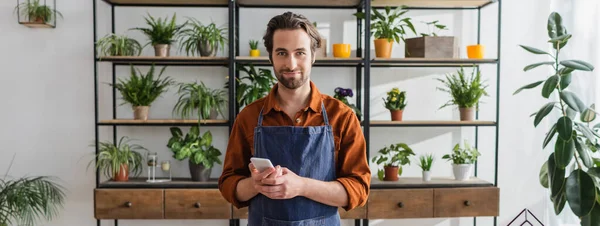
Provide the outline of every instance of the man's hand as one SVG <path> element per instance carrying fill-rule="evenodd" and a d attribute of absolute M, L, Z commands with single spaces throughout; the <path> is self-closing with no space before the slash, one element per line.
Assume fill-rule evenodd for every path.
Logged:
<path fill-rule="evenodd" d="M 305 189 L 305 182 L 304 178 L 299 176 L 287 168 L 281 168 L 282 175 L 280 176 L 266 177 L 260 180 L 261 185 L 256 186 L 257 191 L 272 199 L 289 199 L 293 198 L 297 196 L 302 196 Z"/>
<path fill-rule="evenodd" d="M 254 167 L 255 166 L 251 163 L 250 162 L 249 167 L 251 174 L 251 180 L 253 184 L 254 189 L 260 193 L 262 193 L 260 188 L 264 185 L 262 181 L 263 180 L 269 178 L 275 178 L 282 175 L 282 171 L 280 166 L 279 165 L 274 168 L 270 168 L 263 171 L 264 172 L 260 172 Z"/>

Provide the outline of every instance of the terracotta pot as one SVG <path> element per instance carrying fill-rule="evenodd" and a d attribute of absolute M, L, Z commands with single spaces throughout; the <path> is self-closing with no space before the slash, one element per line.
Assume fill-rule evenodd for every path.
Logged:
<path fill-rule="evenodd" d="M 35 23 L 43 23 L 41 24 L 45 23 L 45 22 L 43 18 L 44 17 L 36 17 L 34 20 Z"/>
<path fill-rule="evenodd" d="M 384 39 L 374 39 L 376 57 L 381 58 L 389 58 L 391 57 L 392 47 L 393 41 L 389 40 L 384 38 Z"/>
<path fill-rule="evenodd" d="M 398 179 L 398 173 L 399 167 L 395 166 L 394 167 L 390 166 L 384 166 L 384 168 L 385 172 L 383 181 L 397 181 Z"/>
<path fill-rule="evenodd" d="M 162 57 L 166 57 L 170 56 L 170 45 L 168 44 L 156 44 L 158 45 L 154 45 L 155 52 L 155 56 Z"/>
<path fill-rule="evenodd" d="M 482 59 L 484 56 L 485 49 L 483 45 L 479 45 L 479 44 L 477 45 L 470 45 L 466 47 L 467 49 L 467 55 L 469 59 Z"/>
<path fill-rule="evenodd" d="M 134 114 L 134 120 L 147 120 L 148 118 L 149 110 L 149 106 L 137 106 L 133 108 Z"/>
<path fill-rule="evenodd" d="M 390 113 L 391 113 L 391 117 L 392 121 L 402 121 L 403 115 L 403 110 L 391 110 Z"/>
<path fill-rule="evenodd" d="M 128 181 L 129 172 L 127 164 L 121 164 L 121 165 L 118 172 L 114 174 L 113 180 L 116 181 Z"/>
<path fill-rule="evenodd" d="M 463 121 L 470 121 L 474 120 L 474 108 L 472 107 L 470 108 L 459 108 L 460 114 L 460 120 Z"/>

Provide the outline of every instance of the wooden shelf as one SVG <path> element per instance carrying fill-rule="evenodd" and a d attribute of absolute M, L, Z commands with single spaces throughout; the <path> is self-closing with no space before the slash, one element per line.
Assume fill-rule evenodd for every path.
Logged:
<path fill-rule="evenodd" d="M 359 65 L 363 63 L 363 59 L 358 57 L 343 58 L 327 57 L 317 57 L 314 66 L 355 66 Z M 254 57 L 246 56 L 237 56 L 235 60 L 238 63 L 251 63 L 256 66 L 270 66 L 271 64 L 269 61 L 267 56 Z"/>
<path fill-rule="evenodd" d="M 18 22 L 21 24 L 28 27 L 33 28 L 55 28 L 55 26 L 50 24 L 43 23 L 29 22 Z"/>
<path fill-rule="evenodd" d="M 243 7 L 307 7 L 316 8 L 320 7 L 325 8 L 356 8 L 362 0 L 301 0 L 303 1 L 295 0 L 238 0 L 238 4 Z"/>
<path fill-rule="evenodd" d="M 461 67 L 470 67 L 474 65 L 487 64 L 497 64 L 498 61 L 495 59 L 477 59 L 455 58 L 433 59 L 435 58 L 375 58 L 371 61 L 373 67 Z"/>
<path fill-rule="evenodd" d="M 228 64 L 228 57 L 199 57 L 177 56 L 162 57 L 150 56 L 103 56 L 96 59 L 99 61 L 110 62 L 124 64 L 148 65 L 152 64 L 165 65 L 196 65 L 219 66 L 224 66 Z"/>
<path fill-rule="evenodd" d="M 496 2 L 496 0 L 372 0 L 371 5 L 373 7 L 398 6 L 404 5 L 410 8 L 476 8 L 485 6 L 492 3 Z"/>
<path fill-rule="evenodd" d="M 197 125 L 198 121 L 195 119 L 186 120 L 178 119 L 151 119 L 145 120 L 123 119 L 112 119 L 108 120 L 101 120 L 98 125 L 110 125 L 133 126 L 190 126 Z M 210 126 L 228 126 L 228 120 L 201 120 L 201 125 Z"/>
<path fill-rule="evenodd" d="M 406 120 L 400 121 L 378 120 L 373 120 L 369 122 L 371 127 L 450 127 L 473 126 L 494 126 L 497 124 L 492 121 L 441 121 L 443 120 L 433 121 Z"/>
<path fill-rule="evenodd" d="M 147 177 L 139 177 L 137 178 L 129 178 L 129 181 L 123 182 L 119 182 L 111 180 L 106 181 L 99 184 L 99 188 L 218 188 L 218 179 L 211 179 L 206 182 L 202 182 L 192 181 L 191 178 L 172 178 L 172 181 L 166 182 L 147 182 Z M 155 178 L 158 179 L 166 179 L 164 178 Z"/>
<path fill-rule="evenodd" d="M 404 177 L 400 176 L 398 181 L 382 181 L 375 177 L 371 178 L 371 188 L 377 189 L 394 188 L 448 188 L 471 187 L 486 187 L 493 186 L 493 183 L 474 177 L 470 178 L 469 180 L 461 181 L 456 180 L 452 177 L 432 177 L 430 181 L 427 182 L 423 181 L 421 177 Z"/>
<path fill-rule="evenodd" d="M 228 7 L 228 0 L 103 0 L 112 5 L 117 5 L 140 6 L 217 6 Z"/>

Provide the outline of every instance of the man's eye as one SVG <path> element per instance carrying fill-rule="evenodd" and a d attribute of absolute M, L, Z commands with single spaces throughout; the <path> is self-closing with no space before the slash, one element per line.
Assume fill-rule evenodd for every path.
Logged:
<path fill-rule="evenodd" d="M 302 52 L 298 52 L 299 55 L 305 55 L 307 53 Z"/>
<path fill-rule="evenodd" d="M 285 52 L 278 52 L 277 55 L 282 56 L 286 54 Z"/>

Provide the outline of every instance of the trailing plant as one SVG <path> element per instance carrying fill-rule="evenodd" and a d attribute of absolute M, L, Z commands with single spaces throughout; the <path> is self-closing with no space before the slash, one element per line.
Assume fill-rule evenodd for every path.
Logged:
<path fill-rule="evenodd" d="M 419 158 L 419 162 L 418 164 L 420 168 L 424 171 L 430 171 L 431 168 L 434 161 L 434 155 L 432 154 L 424 154 L 426 155 L 421 155 Z"/>
<path fill-rule="evenodd" d="M 120 93 L 124 101 L 121 105 L 128 103 L 134 107 L 139 106 L 150 106 L 160 95 L 168 90 L 168 86 L 173 84 L 172 78 L 166 77 L 161 79 L 162 74 L 167 67 L 163 67 L 155 80 L 155 69 L 153 64 L 146 74 L 144 74 L 137 68 L 137 73 L 133 66 L 131 66 L 130 77 L 126 80 L 119 78 L 118 83 L 113 85 Z"/>
<path fill-rule="evenodd" d="M 136 40 L 128 37 L 129 36 L 124 35 L 108 34 L 102 38 L 97 41 L 97 46 L 101 54 L 105 56 L 139 56 L 143 48 L 140 43 Z"/>
<path fill-rule="evenodd" d="M 435 32 L 437 27 L 438 32 L 442 31 L 443 30 L 448 30 L 446 27 L 446 25 L 438 24 L 440 22 L 437 20 L 430 22 L 424 22 L 428 27 L 428 29 L 429 33 L 422 33 L 420 34 L 424 37 L 429 36 L 437 37 L 438 35 L 439 34 Z M 433 30 L 432 28 L 433 26 Z"/>
<path fill-rule="evenodd" d="M 391 111 L 398 110 L 403 110 L 406 106 L 406 91 L 401 91 L 400 92 L 398 88 L 393 88 L 391 91 L 387 92 L 387 98 L 385 99 L 381 98 L 384 100 L 384 104 L 387 109 Z"/>
<path fill-rule="evenodd" d="M 215 23 L 211 22 L 210 24 L 206 25 L 194 18 L 188 18 L 192 22 L 186 24 L 190 26 L 181 30 L 180 34 L 178 35 L 181 43 L 180 50 L 185 49 L 186 55 L 192 55 L 196 54 L 200 55 L 200 50 L 204 44 L 208 44 L 212 48 L 218 48 L 218 46 L 224 47 L 227 42 L 227 29 L 225 26 L 217 27 Z M 226 48 L 221 48 L 221 51 L 224 52 Z"/>
<path fill-rule="evenodd" d="M 261 98 L 266 96 L 270 91 L 273 86 L 277 83 L 277 79 L 273 76 L 271 70 L 262 68 L 257 71 L 253 64 L 249 64 L 248 67 L 244 66 L 238 67 L 238 70 L 245 72 L 247 76 L 236 79 L 236 85 L 237 93 L 236 98 L 237 102 L 240 107 L 247 105 Z M 229 88 L 229 82 L 226 82 L 225 88 Z M 247 83 L 244 82 L 245 79 Z"/>
<path fill-rule="evenodd" d="M 188 133 L 184 136 L 180 128 L 176 127 L 171 127 L 170 129 L 172 136 L 167 145 L 173 153 L 173 158 L 180 160 L 188 159 L 195 164 L 201 164 L 208 168 L 212 168 L 215 163 L 222 164 L 221 160 L 218 157 L 222 154 L 219 149 L 212 146 L 212 135 L 209 130 L 200 137 L 199 126 L 195 125 L 190 128 Z"/>
<path fill-rule="evenodd" d="M 89 162 L 87 168 L 89 168 L 92 163 L 96 163 L 96 168 L 102 172 L 106 177 L 111 178 L 118 174 L 122 165 L 126 165 L 133 176 L 137 176 L 142 172 L 143 156 L 139 151 L 143 150 L 147 151 L 147 149 L 140 145 L 136 144 L 130 144 L 131 139 L 126 136 L 122 136 L 117 144 L 113 144 L 112 142 L 99 142 L 98 153 L 96 156 L 98 162 L 94 159 Z"/>
<path fill-rule="evenodd" d="M 173 15 L 170 22 L 167 17 L 161 18 L 156 19 L 148 13 L 148 15 L 145 19 L 146 23 L 150 28 L 144 28 L 136 27 L 129 30 L 138 30 L 142 32 L 148 37 L 149 41 L 150 42 L 145 45 L 150 44 L 153 46 L 159 44 L 172 44 L 180 33 L 183 28 L 187 23 L 179 25 L 176 24 L 176 14 Z"/>
<path fill-rule="evenodd" d="M 354 104 L 350 104 L 347 98 L 348 97 L 353 97 L 353 93 L 352 89 L 348 88 L 347 89 L 339 87 L 336 87 L 334 91 L 334 98 L 339 100 L 341 101 L 348 106 L 353 109 L 353 110 L 359 119 L 361 119 L 362 115 L 361 111 Z"/>
<path fill-rule="evenodd" d="M 472 164 L 476 162 L 479 156 L 481 156 L 481 155 L 477 149 L 469 145 L 469 144 L 465 139 L 464 143 L 464 147 L 460 147 L 460 143 L 459 143 L 455 145 L 451 154 L 447 154 L 442 157 L 442 159 L 447 159 L 445 160 L 450 161 L 454 164 Z"/>
<path fill-rule="evenodd" d="M 258 40 L 250 40 L 249 43 L 251 50 L 255 50 L 258 49 L 258 42 L 259 44 Z"/>
<path fill-rule="evenodd" d="M 13 157 L 6 173 L 0 180 L 0 225 L 15 225 L 30 226 L 37 225 L 38 221 L 42 218 L 49 221 L 58 216 L 59 210 L 63 208 L 64 202 L 66 196 L 64 187 L 56 182 L 56 178 L 48 176 L 42 176 L 24 177 L 12 179 L 7 177 L 15 157 Z"/>
<path fill-rule="evenodd" d="M 383 148 L 379 150 L 379 155 L 372 158 L 372 162 L 377 163 L 375 164 L 379 165 L 383 164 L 384 167 L 398 167 L 398 174 L 401 175 L 402 173 L 402 166 L 406 165 L 410 165 L 410 161 L 409 157 L 415 155 L 413 151 L 407 144 L 403 143 L 398 143 L 396 144 L 392 144 Z M 379 168 L 378 173 L 378 178 L 383 181 L 384 174 L 384 170 Z"/>
<path fill-rule="evenodd" d="M 481 80 L 481 72 L 477 70 L 477 74 L 475 76 L 475 68 L 468 78 L 465 75 L 464 69 L 462 67 L 457 71 L 457 75 L 453 74 L 446 74 L 446 80 L 440 79 L 436 79 L 444 84 L 446 86 L 443 88 L 436 88 L 439 90 L 449 93 L 452 97 L 452 99 L 438 109 L 453 105 L 456 105 L 461 108 L 469 108 L 474 107 L 478 105 L 479 101 L 482 96 L 489 96 L 485 89 L 489 86 L 482 81 Z"/>
<path fill-rule="evenodd" d="M 176 113 L 183 118 L 189 118 L 196 111 L 198 115 L 201 119 L 209 119 L 211 112 L 214 108 L 218 113 L 224 117 L 223 111 L 222 109 L 227 101 L 227 94 L 225 90 L 221 89 L 212 89 L 208 87 L 202 82 L 200 84 L 196 83 L 180 83 L 178 93 L 180 96 L 173 109 L 173 113 Z"/>
<path fill-rule="evenodd" d="M 408 11 L 404 6 L 398 7 L 392 11 L 392 8 L 389 6 L 385 6 L 385 14 L 380 13 L 377 9 L 371 7 L 372 11 L 371 33 L 374 35 L 375 39 L 387 39 L 390 41 L 395 41 L 396 43 L 400 43 L 400 39 L 404 41 L 407 34 L 407 29 L 410 29 L 415 35 L 417 34 L 413 25 L 410 17 L 403 17 L 404 14 L 408 12 Z M 365 19 L 365 12 L 358 12 L 353 14 L 360 19 Z"/>
<path fill-rule="evenodd" d="M 20 15 L 27 16 L 30 21 L 42 22 L 46 23 L 51 22 L 53 18 L 55 13 L 62 18 L 62 14 L 57 10 L 45 5 L 41 5 L 40 0 L 27 0 L 27 1 L 20 3 L 15 7 L 15 11 L 19 11 Z"/>
<path fill-rule="evenodd" d="M 549 77 L 522 87 L 515 91 L 514 95 L 526 89 L 532 89 L 542 84 L 541 95 L 547 99 L 552 95 L 556 96 L 557 101 L 550 101 L 541 107 L 534 115 L 533 126 L 537 127 L 545 117 L 553 113 L 558 116 L 543 141 L 542 148 L 553 142 L 552 150 L 547 160 L 541 168 L 539 175 L 542 186 L 550 190 L 551 194 L 550 199 L 554 205 L 554 210 L 557 215 L 563 211 L 565 204 L 569 204 L 570 209 L 581 221 L 581 225 L 600 225 L 600 159 L 593 157 L 600 146 L 598 130 L 600 123 L 590 128 L 590 124 L 595 118 L 597 113 L 594 104 L 588 105 L 583 103 L 574 91 L 568 90 L 574 71 L 593 71 L 595 67 L 584 61 L 573 59 L 564 60 L 559 57 L 561 51 L 567 44 L 572 36 L 562 23 L 562 17 L 557 12 L 552 12 L 549 16 L 547 22 L 548 40 L 544 43 L 551 43 L 553 54 L 543 50 L 528 46 L 520 45 L 528 53 L 547 56 L 550 60 L 531 64 L 524 67 L 525 72 L 544 65 L 551 66 L 553 70 Z"/>

